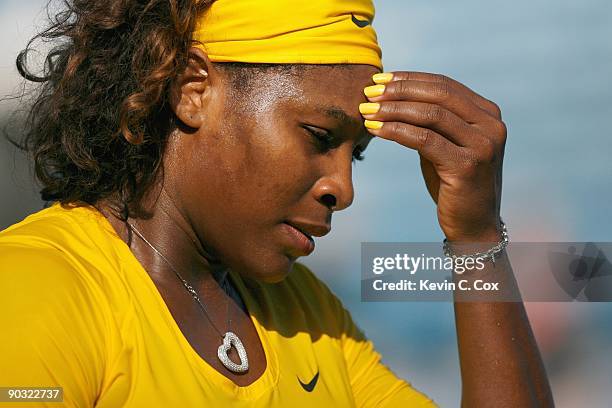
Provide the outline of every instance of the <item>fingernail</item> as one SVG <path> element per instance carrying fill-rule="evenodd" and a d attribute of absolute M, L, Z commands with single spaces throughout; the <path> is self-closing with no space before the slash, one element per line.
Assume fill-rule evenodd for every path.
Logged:
<path fill-rule="evenodd" d="M 362 103 L 359 105 L 359 109 L 360 113 L 364 115 L 369 114 L 374 114 L 378 112 L 380 108 L 380 104 L 378 103 Z"/>
<path fill-rule="evenodd" d="M 366 120 L 364 122 L 365 127 L 369 129 L 376 130 L 377 130 L 381 129 L 384 123 L 380 121 Z"/>
<path fill-rule="evenodd" d="M 386 84 L 392 81 L 393 77 L 393 73 L 376 73 L 378 74 L 374 74 L 372 78 L 374 83 L 379 84 Z"/>
<path fill-rule="evenodd" d="M 385 90 L 385 85 L 379 84 L 380 85 L 375 85 L 369 86 L 364 88 L 364 92 L 365 94 L 368 98 L 375 97 L 379 96 L 383 94 Z"/>

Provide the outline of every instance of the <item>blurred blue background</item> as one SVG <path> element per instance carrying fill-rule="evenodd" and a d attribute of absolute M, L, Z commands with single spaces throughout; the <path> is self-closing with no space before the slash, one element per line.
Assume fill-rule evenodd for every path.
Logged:
<path fill-rule="evenodd" d="M 581 1 L 553 0 L 504 2 L 477 0 L 427 2 L 378 0 L 375 24 L 383 50 L 386 70 L 410 70 L 440 73 L 453 77 L 501 106 L 509 132 L 505 158 L 502 214 L 513 241 L 612 241 L 610 206 L 612 199 L 611 131 L 612 107 L 612 3 L 604 0 Z M 437 222 L 435 209 L 421 177 L 417 153 L 380 139 L 373 141 L 355 171 L 356 200 L 351 208 L 335 215 L 333 232 L 318 242 L 317 252 L 301 260 L 323 278 L 341 298 L 357 322 L 374 341 L 388 366 L 446 408 L 460 405 L 460 381 L 453 311 L 451 303 L 360 303 L 360 242 L 365 241 L 440 241 L 443 237 Z M 612 304 L 530 303 L 526 306 L 547 367 L 558 407 L 609 407 L 612 393 Z M 0 0 L 0 96 L 20 90 L 21 85 L 13 61 L 35 29 L 44 25 L 43 0 Z M 0 230 L 42 207 L 24 159 L 4 140 L 0 141 Z M 9 101 L 0 102 L 0 124 L 15 106 Z"/>

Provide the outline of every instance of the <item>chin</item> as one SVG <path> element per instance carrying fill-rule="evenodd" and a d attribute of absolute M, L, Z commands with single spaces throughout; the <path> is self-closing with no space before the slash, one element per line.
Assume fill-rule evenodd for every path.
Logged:
<path fill-rule="evenodd" d="M 256 266 L 247 269 L 249 272 L 245 274 L 248 278 L 254 279 L 258 281 L 271 284 L 278 283 L 284 280 L 292 270 L 296 259 L 283 255 L 282 254 L 279 258 L 273 261 L 263 262 Z"/>

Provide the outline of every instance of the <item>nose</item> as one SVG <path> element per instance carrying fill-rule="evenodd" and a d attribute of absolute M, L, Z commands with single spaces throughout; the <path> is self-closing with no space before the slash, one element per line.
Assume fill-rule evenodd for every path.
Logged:
<path fill-rule="evenodd" d="M 314 186 L 313 191 L 317 200 L 333 211 L 339 211 L 348 208 L 352 203 L 354 199 L 354 190 L 352 180 L 352 163 L 351 159 L 347 160 L 337 155 L 333 155 L 336 157 L 329 157 L 329 170 L 322 175 L 317 181 Z"/>

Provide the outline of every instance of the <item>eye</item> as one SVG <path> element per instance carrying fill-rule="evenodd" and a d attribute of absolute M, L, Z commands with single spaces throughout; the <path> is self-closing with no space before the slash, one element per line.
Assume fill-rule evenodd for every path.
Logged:
<path fill-rule="evenodd" d="M 307 125 L 303 125 L 303 127 L 313 138 L 317 148 L 321 151 L 326 151 L 331 149 L 335 147 L 336 142 L 335 138 L 331 134 L 331 133 L 323 129 Z"/>
<path fill-rule="evenodd" d="M 340 144 L 339 140 L 330 133 L 330 132 L 320 128 L 315 127 L 308 125 L 303 125 L 303 127 L 313 138 L 319 150 L 324 152 L 332 149 L 336 147 Z M 355 163 L 355 161 L 361 161 L 365 158 L 362 154 L 364 150 L 363 147 L 357 146 L 353 152 L 352 158 L 352 162 Z"/>

